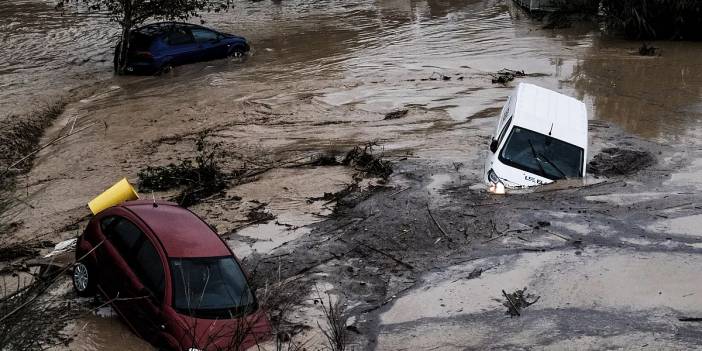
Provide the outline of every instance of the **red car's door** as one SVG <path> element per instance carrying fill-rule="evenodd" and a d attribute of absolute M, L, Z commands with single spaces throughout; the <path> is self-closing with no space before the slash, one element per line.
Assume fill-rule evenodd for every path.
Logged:
<path fill-rule="evenodd" d="M 116 310 L 137 333 L 147 339 L 152 336 L 160 324 L 160 310 L 157 299 L 146 287 L 137 274 L 140 259 L 148 249 L 150 243 L 144 234 L 132 221 L 120 216 L 115 216 L 104 228 L 107 239 L 102 248 L 101 254 L 104 263 L 101 267 L 99 277 L 99 283 L 103 291 Z"/>
<path fill-rule="evenodd" d="M 133 291 L 136 298 L 130 301 L 124 301 L 122 308 L 132 324 L 144 338 L 154 343 L 158 341 L 154 339 L 158 334 L 164 322 L 161 315 L 161 307 L 163 300 L 166 286 L 164 270 L 161 257 L 152 241 L 145 234 L 134 248 L 133 254 L 127 261 L 133 273 L 129 288 Z"/>
<path fill-rule="evenodd" d="M 106 239 L 102 245 L 98 248 L 99 257 L 98 276 L 98 284 L 108 301 L 129 297 L 125 288 L 125 281 L 131 278 L 129 275 L 130 271 L 125 259 L 142 235 L 141 233 L 132 223 L 120 216 L 111 216 L 104 218 L 101 222 L 101 227 Z"/>

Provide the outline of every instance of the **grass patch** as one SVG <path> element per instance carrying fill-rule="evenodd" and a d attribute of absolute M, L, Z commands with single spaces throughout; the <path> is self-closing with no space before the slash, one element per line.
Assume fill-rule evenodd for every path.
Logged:
<path fill-rule="evenodd" d="M 5 189 L 11 185 L 15 175 L 27 172 L 31 169 L 33 157 L 29 158 L 22 162 L 10 168 L 13 163 L 31 152 L 35 149 L 44 133 L 45 129 L 64 111 L 67 102 L 63 100 L 59 100 L 49 104 L 34 112 L 24 115 L 8 115 L 4 120 L 4 126 L 0 131 L 0 189 Z"/>

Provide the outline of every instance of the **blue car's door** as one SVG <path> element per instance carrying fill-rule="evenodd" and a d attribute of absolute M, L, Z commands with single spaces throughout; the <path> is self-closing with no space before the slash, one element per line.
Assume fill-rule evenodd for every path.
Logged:
<path fill-rule="evenodd" d="M 191 30 L 199 49 L 201 51 L 203 60 L 208 60 L 226 57 L 227 53 L 227 49 L 226 44 L 222 42 L 221 37 L 217 32 L 204 28 L 194 28 Z"/>
<path fill-rule="evenodd" d="M 188 28 L 180 27 L 174 27 L 166 36 L 164 40 L 167 46 L 166 53 L 165 53 L 170 59 L 172 65 L 178 65 L 197 61 L 201 59 L 201 52 L 191 32 Z"/>

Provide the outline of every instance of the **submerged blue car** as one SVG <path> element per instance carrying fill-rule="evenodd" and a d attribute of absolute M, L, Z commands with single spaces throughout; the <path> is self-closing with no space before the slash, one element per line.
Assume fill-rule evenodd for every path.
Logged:
<path fill-rule="evenodd" d="M 166 72 L 175 66 L 190 63 L 245 55 L 251 49 L 244 37 L 219 32 L 199 25 L 175 22 L 161 22 L 146 25 L 132 31 L 130 37 L 127 58 L 126 73 L 145 74 L 152 74 Z M 114 62 L 116 71 L 121 42 L 116 48 Z"/>

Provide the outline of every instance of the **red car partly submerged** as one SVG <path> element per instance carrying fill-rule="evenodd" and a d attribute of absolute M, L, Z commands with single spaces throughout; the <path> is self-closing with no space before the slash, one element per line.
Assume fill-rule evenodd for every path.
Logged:
<path fill-rule="evenodd" d="M 89 296 L 97 292 L 102 294 L 134 332 L 159 348 L 180 351 L 244 350 L 270 337 L 270 324 L 249 285 L 247 277 L 238 260 L 223 240 L 197 215 L 173 203 L 146 201 L 129 201 L 101 212 L 91 220 L 76 244 L 76 261 L 73 274 L 74 287 L 79 296 Z"/>

